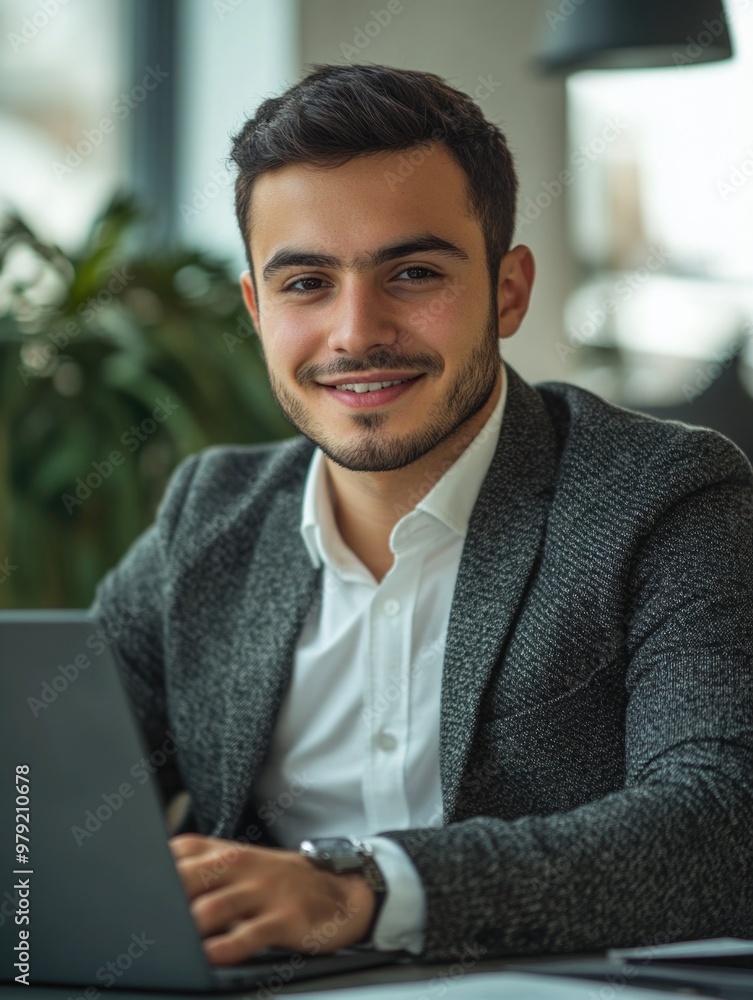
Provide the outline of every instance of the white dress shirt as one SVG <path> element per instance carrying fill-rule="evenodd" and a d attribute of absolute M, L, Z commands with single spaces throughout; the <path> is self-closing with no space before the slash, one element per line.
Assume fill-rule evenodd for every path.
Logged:
<path fill-rule="evenodd" d="M 305 483 L 300 530 L 314 567 L 323 565 L 322 600 L 314 605 L 298 638 L 291 680 L 274 732 L 271 748 L 254 791 L 258 810 L 279 843 L 294 849 L 304 837 L 356 836 L 369 842 L 389 889 L 372 940 L 378 950 L 405 949 L 418 954 L 422 947 L 426 900 L 420 878 L 404 849 L 388 839 L 375 836 L 378 831 L 443 825 L 439 759 L 439 715 L 444 647 L 454 587 L 470 515 L 497 445 L 508 387 L 502 364 L 502 390 L 497 405 L 478 434 L 441 477 L 417 487 L 421 500 L 393 526 L 389 540 L 394 563 L 380 582 L 343 542 L 334 518 L 330 482 L 321 448 L 314 451 Z"/>

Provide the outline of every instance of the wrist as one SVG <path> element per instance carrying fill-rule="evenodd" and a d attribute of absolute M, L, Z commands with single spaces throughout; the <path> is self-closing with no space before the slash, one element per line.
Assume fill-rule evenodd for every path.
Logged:
<path fill-rule="evenodd" d="M 380 908 L 375 891 L 371 888 L 361 873 L 353 873 L 332 877 L 340 884 L 343 895 L 343 905 L 345 913 L 353 921 L 358 933 L 356 943 L 364 943 L 371 939 Z"/>
<path fill-rule="evenodd" d="M 374 859 L 370 845 L 352 837 L 348 838 L 322 838 L 301 841 L 300 852 L 312 865 L 329 872 L 339 885 L 340 891 L 345 898 L 345 904 L 355 920 L 359 933 L 356 943 L 364 943 L 371 940 L 386 894 L 387 887 L 382 872 Z"/>

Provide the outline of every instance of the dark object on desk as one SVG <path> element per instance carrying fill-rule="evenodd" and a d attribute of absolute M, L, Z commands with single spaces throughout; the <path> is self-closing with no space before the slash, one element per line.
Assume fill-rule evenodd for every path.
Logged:
<path fill-rule="evenodd" d="M 639 966 L 650 964 L 658 964 L 716 966 L 753 969 L 753 940 L 733 938 L 712 938 L 702 940 L 674 942 L 670 944 L 643 947 L 631 949 L 613 949 L 608 951 L 607 958 L 613 961 L 634 963 Z"/>
<path fill-rule="evenodd" d="M 687 402 L 673 406 L 633 407 L 653 416 L 682 421 L 689 424 L 711 428 L 723 434 L 737 445 L 753 463 L 753 398 L 746 390 L 741 378 L 742 363 L 739 349 L 730 364 L 723 368 L 720 374 L 712 380 L 713 364 L 708 364 L 710 385 L 704 389 L 703 365 L 698 365 L 702 372 L 694 382 L 683 387 Z"/>
<path fill-rule="evenodd" d="M 13 841 L 17 828 L 7 821 L 0 826 L 0 856 L 17 859 L 14 872 L 7 864 L 3 898 L 31 919 L 24 925 L 7 918 L 0 925 L 0 980 L 30 985 L 51 984 L 207 992 L 241 987 L 279 989 L 280 983 L 393 963 L 404 954 L 355 949 L 320 957 L 272 952 L 242 966 L 215 968 L 208 963 L 169 847 L 154 773 L 180 748 L 180 734 L 167 733 L 161 749 L 147 754 L 120 680 L 111 649 L 97 634 L 97 623 L 84 611 L 18 611 L 0 613 L 0 666 L 3 694 L 0 704 L 0 728 L 14 752 L 15 775 L 4 778 L 3 797 L 6 817 L 23 805 L 24 821 L 31 829 L 29 850 L 19 851 Z"/>
<path fill-rule="evenodd" d="M 696 994 L 726 1000 L 749 1000 L 753 995 L 753 971 L 697 965 L 625 962 L 607 959 L 580 959 L 576 958 L 539 965 L 532 964 L 506 965 L 506 971 L 524 972 L 529 974 L 563 976 L 608 983 L 612 989 L 623 986 L 640 987 L 671 992 Z"/>

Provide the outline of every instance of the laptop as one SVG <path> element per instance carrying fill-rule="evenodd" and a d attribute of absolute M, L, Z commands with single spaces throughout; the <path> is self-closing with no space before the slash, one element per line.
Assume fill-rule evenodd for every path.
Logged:
<path fill-rule="evenodd" d="M 198 992 L 248 988 L 278 990 L 287 982 L 407 960 L 407 954 L 355 947 L 328 956 L 267 952 L 240 966 L 214 967 L 206 958 L 171 851 L 155 774 L 137 763 L 150 755 L 127 697 L 110 647 L 95 637 L 99 622 L 87 611 L 0 611 L 0 728 L 4 742 L 0 823 L 1 890 L 0 895 L 0 980 L 19 983 Z"/>

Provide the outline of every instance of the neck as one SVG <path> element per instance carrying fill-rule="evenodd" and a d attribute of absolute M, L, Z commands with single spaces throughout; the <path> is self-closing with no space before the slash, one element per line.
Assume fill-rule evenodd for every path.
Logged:
<path fill-rule="evenodd" d="M 389 538 L 394 525 L 415 507 L 467 448 L 487 421 L 500 399 L 502 377 L 498 377 L 491 395 L 484 407 L 450 436 L 421 458 L 402 468 L 385 472 L 354 472 L 338 465 L 325 456 L 325 465 L 336 524 L 344 542 L 370 570 L 377 580 L 381 580 L 392 564 L 393 559 L 389 544 Z"/>

